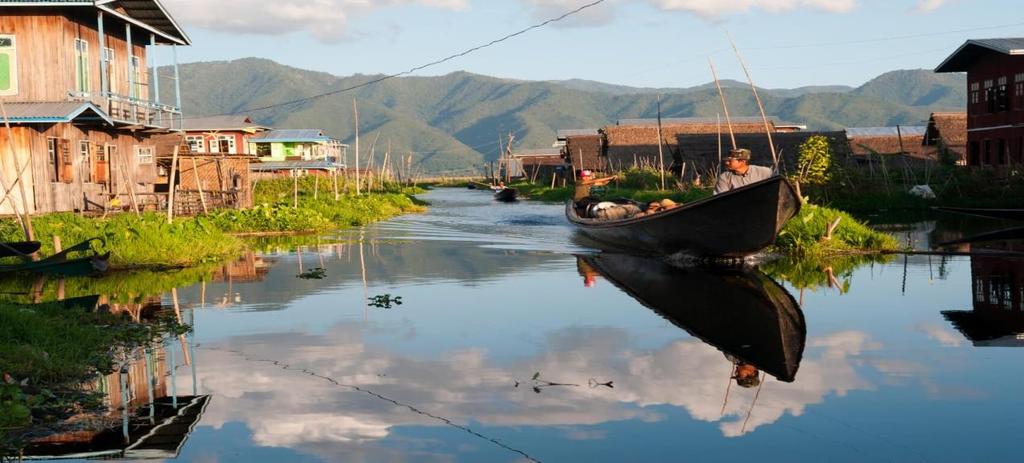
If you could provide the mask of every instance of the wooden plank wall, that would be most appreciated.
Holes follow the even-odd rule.
[[[12,100],[21,101],[63,101],[67,99],[67,92],[76,88],[75,75],[75,54],[74,39],[79,38],[87,41],[90,67],[90,91],[97,94],[100,90],[101,71],[100,66],[102,54],[97,27],[96,11],[90,8],[84,13],[67,16],[54,14],[54,9],[13,8],[0,15],[0,34],[14,34],[16,42],[19,92]],[[107,47],[114,49],[114,93],[128,95],[130,90],[128,82],[128,49],[124,22],[107,16],[104,22]],[[141,58],[143,81],[148,82],[146,51],[144,44],[149,41],[149,33],[137,27],[133,29],[134,53]],[[103,102],[96,99],[96,103],[102,106]]]
[[[18,160],[23,163],[28,161],[30,153],[32,166],[25,179],[30,196],[32,212],[38,213],[80,210],[83,206],[83,198],[98,204],[105,204],[106,196],[120,187],[122,194],[126,195],[128,186],[120,169],[122,165],[127,166],[137,193],[153,192],[156,178],[156,163],[140,164],[135,152],[135,146],[146,146],[150,143],[148,135],[77,126],[65,123],[47,124],[17,125],[13,129]],[[83,161],[79,150],[81,141],[90,141],[91,163],[96,163],[96,146],[116,146],[116,157],[108,160],[107,182],[101,182],[90,173],[88,181],[83,175],[84,171]],[[65,140],[70,153],[71,165],[66,171],[72,175],[71,181],[61,181],[49,159],[48,141],[50,137]],[[4,157],[4,162],[13,168],[12,157],[8,148],[6,131],[0,130],[0,152]],[[14,172],[4,168],[4,176],[13,182]],[[9,206],[0,207],[0,214],[12,214]],[[127,205],[127,196],[121,200]]]

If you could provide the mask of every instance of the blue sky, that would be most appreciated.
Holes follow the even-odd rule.
[[[758,86],[787,88],[808,85],[858,85],[888,70],[934,67],[967,38],[1024,36],[1024,20],[1018,1],[1004,0],[607,0],[582,14],[441,65],[420,71],[415,75],[439,75],[460,70],[506,78],[536,80],[579,78],[633,86],[685,87],[710,81],[707,57],[712,56],[722,78],[745,79],[726,38],[726,29],[734,36]],[[193,38],[193,46],[179,50],[180,62],[226,60],[255,56],[294,66],[338,75],[396,73],[484,43],[593,1],[589,0],[166,0],[165,5]]]

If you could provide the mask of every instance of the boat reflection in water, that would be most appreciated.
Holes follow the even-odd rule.
[[[803,354],[806,337],[805,319],[796,301],[785,289],[763,273],[755,269],[717,268],[700,267],[684,268],[671,265],[657,258],[610,254],[578,257],[578,268],[587,286],[592,286],[599,274],[644,305],[702,341],[719,349],[734,365],[733,377],[739,386],[750,387],[760,385],[759,371],[763,371],[784,382],[794,381]]]

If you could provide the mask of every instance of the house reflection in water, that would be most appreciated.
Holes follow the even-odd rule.
[[[258,282],[263,281],[273,264],[273,262],[267,260],[253,252],[248,252],[240,258],[229,262],[213,271],[212,281],[217,282]]]
[[[971,257],[972,294],[973,310],[969,311],[956,310],[942,311],[944,317],[977,346],[1024,347],[1024,258],[1018,257],[990,256],[980,256],[976,255]]]
[[[85,458],[165,459],[177,457],[186,440],[201,418],[210,399],[209,395],[197,395],[194,381],[189,395],[179,395],[175,385],[176,369],[184,367],[194,367],[189,355],[190,347],[184,346],[186,356],[177,355],[177,338],[173,338],[153,349],[141,350],[118,371],[98,379],[85,389],[102,394],[109,413],[97,415],[81,415],[68,420],[67,425],[79,429],[32,440],[23,452],[27,460]]]

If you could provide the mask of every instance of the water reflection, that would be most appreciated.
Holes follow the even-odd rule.
[[[972,310],[949,310],[941,312],[944,317],[977,346],[1024,347],[1024,257],[979,256],[971,256]]]
[[[803,314],[793,297],[783,288],[757,269],[723,268],[682,268],[670,265],[656,258],[611,254],[589,257],[578,257],[580,272],[588,282],[592,282],[591,272],[596,271],[644,305],[696,337],[720,349],[735,366],[733,377],[740,386],[748,387],[760,385],[758,368],[785,382],[793,382],[803,354],[806,336],[806,327]]]

